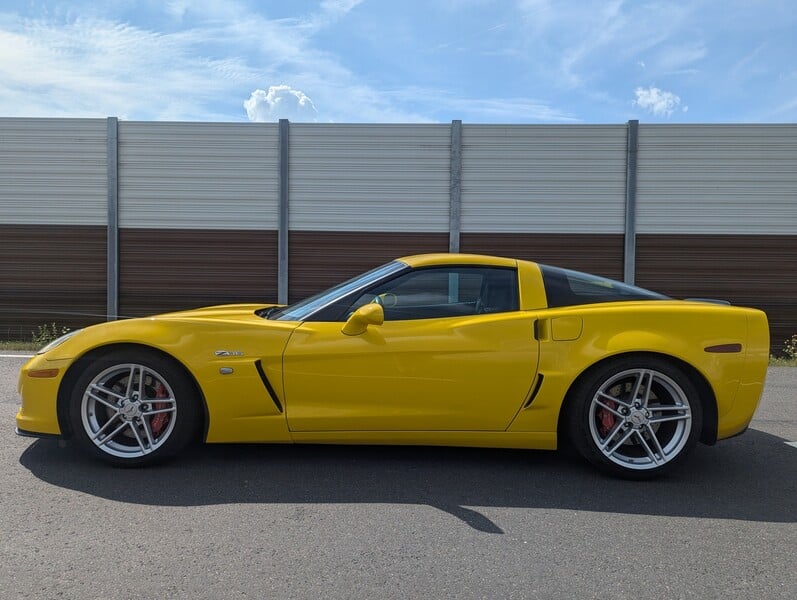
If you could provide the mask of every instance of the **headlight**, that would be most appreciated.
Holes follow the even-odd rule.
[[[67,340],[76,334],[81,331],[81,329],[77,329],[66,334],[49,343],[39,350],[36,354],[43,354],[59,346]]]

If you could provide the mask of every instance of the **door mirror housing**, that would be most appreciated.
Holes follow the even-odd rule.
[[[371,303],[360,307],[349,317],[342,330],[345,335],[354,336],[363,334],[369,325],[382,325],[384,321],[384,311],[382,305],[375,303]]]

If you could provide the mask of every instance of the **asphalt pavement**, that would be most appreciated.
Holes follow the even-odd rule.
[[[203,446],[167,465],[146,469],[114,469],[86,458],[72,445],[15,437],[13,418],[18,406],[16,380],[23,358],[0,356],[0,599],[11,598],[589,598],[614,599],[726,598],[797,598],[797,447],[788,444],[797,441],[797,368],[770,368],[764,398],[749,432],[712,447],[699,446],[682,468],[665,479],[639,483],[607,478],[580,461],[557,453],[474,449],[247,445]]]

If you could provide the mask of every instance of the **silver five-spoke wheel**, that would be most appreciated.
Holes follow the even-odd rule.
[[[645,478],[661,474],[674,466],[688,453],[698,440],[702,425],[702,404],[695,384],[679,365],[662,357],[646,355],[621,357],[598,365],[583,375],[572,391],[567,409],[569,438],[580,454],[597,466],[611,473],[630,478]]]
[[[70,421],[73,437],[90,454],[118,466],[139,466],[159,461],[174,455],[192,441],[199,438],[202,424],[201,399],[186,370],[175,360],[147,349],[129,349],[106,353],[95,358],[87,357],[81,361],[82,370],[74,382],[71,394]]]
[[[607,459],[623,467],[638,470],[647,470],[662,466],[678,455],[687,443],[692,424],[691,407],[685,392],[673,379],[658,371],[649,369],[631,369],[616,374],[603,383],[593,397],[589,408],[589,419],[590,433],[595,444]]]
[[[81,404],[81,413],[83,426],[91,441],[99,448],[110,455],[126,458],[140,457],[152,452],[165,443],[174,429],[177,415],[177,407],[174,393],[165,378],[156,371],[141,364],[121,364],[106,369],[97,375],[88,385]]]

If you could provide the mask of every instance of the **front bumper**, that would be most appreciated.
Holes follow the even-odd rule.
[[[18,427],[15,427],[15,434],[21,437],[44,439],[63,439],[60,434],[51,434],[34,432],[23,430]]]
[[[22,404],[16,416],[16,428],[19,435],[58,437],[62,434],[58,421],[57,402],[59,388],[67,369],[73,361],[69,359],[57,360],[48,360],[42,355],[37,355],[32,358],[22,367],[19,378],[18,390],[22,400]],[[31,372],[51,371],[56,370],[56,375],[49,377],[31,377]]]

